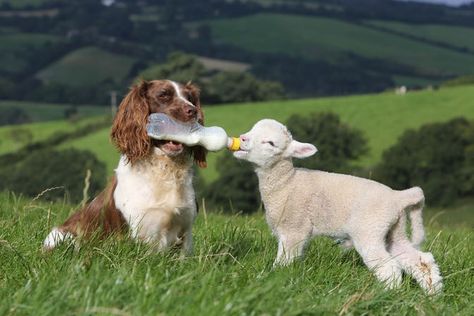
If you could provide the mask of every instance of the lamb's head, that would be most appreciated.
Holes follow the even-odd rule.
[[[273,166],[277,162],[283,159],[300,158],[305,158],[311,156],[317,152],[316,146],[308,143],[303,143],[293,140],[292,136],[286,126],[274,120],[268,119],[264,119],[257,122],[250,131],[240,136],[241,144],[240,150],[234,153],[234,157],[249,161],[260,167],[264,168]]]

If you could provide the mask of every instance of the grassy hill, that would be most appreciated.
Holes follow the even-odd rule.
[[[461,48],[467,48],[474,51],[474,29],[466,27],[442,25],[430,24],[423,24],[419,25],[389,21],[370,21],[369,24],[389,29],[391,30],[425,39],[448,44]]]
[[[457,116],[465,116],[469,118],[474,118],[474,108],[471,103],[474,98],[474,86],[467,86],[433,91],[410,92],[404,96],[398,96],[391,92],[385,94],[298,100],[279,101],[247,104],[239,104],[205,108],[206,124],[223,126],[230,135],[238,135],[246,131],[258,120],[264,118],[273,118],[284,122],[292,114],[303,114],[312,112],[331,111],[339,114],[343,121],[362,130],[369,141],[370,151],[359,163],[367,167],[375,164],[379,159],[382,152],[396,142],[398,136],[408,128],[416,128],[425,123],[439,121],[445,121]],[[93,151],[100,159],[106,162],[110,172],[116,166],[118,155],[108,139],[108,131],[104,130],[62,145],[66,147],[86,148]],[[205,178],[212,181],[217,175],[214,168],[217,155],[212,152],[209,156],[209,168],[202,171]]]
[[[135,60],[128,56],[111,53],[96,47],[84,47],[68,54],[53,64],[42,70],[37,75],[38,78],[45,82],[60,83],[75,86],[83,86],[96,84],[108,79],[116,82],[120,82],[126,78]]]
[[[437,298],[426,297],[418,286],[405,277],[401,289],[385,291],[368,270],[354,251],[344,252],[328,239],[319,238],[310,243],[304,260],[285,268],[273,269],[272,264],[277,250],[276,243],[261,213],[251,216],[224,216],[214,213],[200,214],[194,228],[194,255],[182,260],[173,254],[165,255],[157,254],[144,244],[136,244],[127,238],[111,239],[100,242],[83,242],[79,247],[65,245],[50,254],[39,251],[42,241],[51,228],[63,220],[73,208],[64,203],[45,204],[7,194],[0,194],[0,280],[1,314],[42,315],[76,314],[125,315],[228,315],[268,314],[273,315],[358,315],[362,314],[439,315],[472,315],[474,308],[472,303],[474,290],[474,235],[472,229],[452,229],[432,224],[427,225],[427,240],[423,248],[432,252],[439,265],[445,284],[444,292]]]
[[[471,103],[474,98],[474,86],[463,86],[430,91],[409,92],[406,96],[399,96],[390,91],[383,94],[296,100],[279,101],[245,104],[236,104],[205,108],[206,125],[219,125],[225,128],[230,135],[238,135],[246,131],[258,120],[264,118],[273,118],[284,122],[291,114],[302,114],[314,112],[331,111],[340,115],[343,121],[362,130],[368,140],[370,149],[369,153],[360,160],[359,165],[367,167],[376,164],[384,150],[396,142],[398,136],[402,134],[407,128],[416,128],[426,123],[440,121],[445,121],[457,116],[463,116],[474,119],[474,108]],[[71,147],[90,150],[106,163],[109,171],[112,172],[118,162],[118,153],[109,141],[109,129],[104,129],[61,145],[61,149]],[[67,122],[61,121],[23,125],[30,130],[36,138],[46,137],[55,131],[74,128]],[[209,153],[209,167],[201,172],[209,182],[216,178],[215,163],[217,158],[221,153]],[[19,147],[8,136],[3,136],[0,145],[0,152],[7,152]],[[1,135],[8,135],[10,127],[2,127],[0,131]]]
[[[39,103],[24,101],[0,101],[0,114],[3,107],[6,108],[14,107],[19,108],[25,111],[30,119],[34,122],[58,120],[64,119],[64,113],[68,106],[69,105],[57,104]],[[78,116],[81,118],[101,115],[108,114],[110,110],[108,107],[101,106],[85,105],[76,107]]]
[[[207,23],[212,28],[212,33],[218,41],[228,44],[232,44],[249,51],[274,53],[276,52],[299,56],[310,59],[321,59],[335,62],[348,52],[370,58],[386,60],[414,67],[420,74],[431,75],[448,75],[468,73],[474,72],[474,56],[435,46],[426,43],[336,19],[317,17],[308,17],[293,15],[273,14],[266,13],[231,19],[214,20]],[[438,37],[448,41],[454,31],[457,38],[471,38],[473,33],[474,29],[445,27],[444,32],[440,32]],[[407,24],[402,24],[403,27],[417,29]]]

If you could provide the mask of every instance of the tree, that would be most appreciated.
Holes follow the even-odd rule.
[[[47,192],[43,197],[47,199],[52,200],[63,198],[65,191],[69,193],[72,201],[77,202],[81,201],[83,197],[84,180],[88,169],[93,173],[90,179],[89,196],[94,196],[104,187],[106,178],[106,169],[104,163],[100,162],[91,152],[73,149],[69,149],[60,151],[47,149],[34,152],[26,158],[12,166],[3,167],[0,171],[0,189],[22,193],[28,196],[33,197],[46,190],[54,188],[58,188]]]
[[[313,144],[317,147],[318,151],[315,155],[306,159],[294,161],[295,166],[334,172],[352,172],[354,168],[350,163],[360,157],[368,151],[367,142],[361,131],[353,128],[342,122],[337,114],[331,113],[313,113],[305,116],[299,115],[294,115],[289,118],[287,122],[287,126],[296,140]]]
[[[165,79],[170,79],[179,82],[185,83],[189,81],[193,81],[199,85],[202,84],[201,80],[206,74],[204,66],[193,56],[179,52],[175,52],[170,54],[164,64],[159,64],[147,69],[138,76],[146,80]]]
[[[375,178],[397,189],[405,189],[412,186],[421,186],[424,190],[427,202],[432,205],[446,205],[461,197],[474,195],[474,123],[464,118],[456,118],[444,123],[436,123],[424,125],[419,130],[408,130],[399,138],[397,143],[383,153],[381,163],[376,167]]]
[[[247,162],[235,159],[231,154],[227,153],[218,159],[217,164],[217,169],[219,173],[219,178],[213,182],[204,189],[203,195],[206,201],[206,205],[211,209],[220,208],[225,212],[232,213],[237,213],[241,212],[247,214],[257,211],[261,203],[260,197],[258,191],[258,181],[251,165]]]
[[[283,87],[280,83],[269,81],[261,81],[254,77],[252,74],[244,72],[221,72],[213,76],[212,76],[207,84],[207,93],[219,103],[240,102],[247,102],[267,100],[280,99],[284,98],[284,91]]]

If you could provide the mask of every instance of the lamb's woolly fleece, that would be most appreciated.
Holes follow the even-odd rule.
[[[429,294],[436,293],[442,289],[442,278],[432,255],[418,250],[424,236],[421,212],[424,204],[424,195],[419,187],[401,191],[394,190],[378,182],[352,176],[293,167],[292,157],[303,158],[313,155],[317,151],[314,145],[295,142],[285,126],[276,121],[267,119],[257,122],[251,131],[241,136],[242,150],[233,154],[238,158],[247,160],[255,164],[262,199],[265,206],[267,221],[279,242],[277,257],[274,264],[287,264],[303,254],[305,244],[315,235],[324,235],[344,240],[346,245],[353,245],[369,268],[373,270],[378,279],[385,282],[388,287],[397,287],[401,282],[402,270],[412,275]],[[406,213],[410,216],[412,227],[412,239],[408,238],[406,232]]]

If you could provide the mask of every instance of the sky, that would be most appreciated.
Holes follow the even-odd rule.
[[[401,0],[404,1],[425,2],[443,4],[444,4],[452,6],[459,6],[463,4],[466,4],[474,2],[474,0]]]

